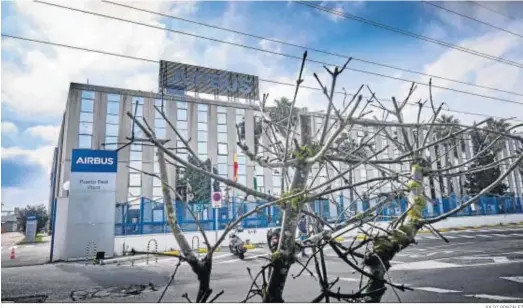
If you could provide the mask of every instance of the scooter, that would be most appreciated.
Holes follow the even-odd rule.
[[[267,235],[267,243],[271,253],[273,253],[277,250],[279,243],[281,228],[279,227],[276,228],[268,230]]]
[[[267,233],[267,242],[270,252],[273,253],[278,249],[279,241],[280,239],[281,229],[282,228],[278,227],[273,229],[269,229]],[[300,247],[296,244],[296,248],[299,252],[300,248]]]
[[[229,235],[230,240],[229,241],[229,251],[235,255],[239,256],[239,258],[243,260],[245,255],[245,252],[247,252],[247,248],[245,248],[243,240],[240,239],[236,233],[238,232],[239,233],[243,231],[243,228],[237,228],[230,234]]]

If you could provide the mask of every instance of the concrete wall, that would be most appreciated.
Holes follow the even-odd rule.
[[[62,217],[65,219],[56,219],[54,229],[54,237],[52,251],[52,260],[53,262],[66,259],[66,250],[67,228],[67,220],[64,218],[68,216],[68,197],[61,197],[57,198],[56,211],[55,215],[58,217]]]
[[[122,255],[124,245],[128,251],[133,248],[138,251],[146,251],[148,242],[152,239],[156,239],[158,246],[158,251],[165,251],[173,249],[179,250],[179,247],[171,233],[163,234],[136,235],[124,236],[119,236],[115,237],[115,255]],[[481,226],[493,224],[523,222],[523,214],[512,214],[508,215],[500,215],[467,217],[455,217],[433,224],[436,229],[446,228],[451,228],[475,226]],[[260,228],[258,229],[246,229],[238,235],[244,240],[249,239],[253,244],[266,243],[266,235],[268,228]],[[198,237],[200,242],[200,248],[205,247],[202,236],[199,232],[186,232],[185,235],[190,244],[194,238]],[[211,244],[215,243],[215,231],[207,231],[206,234]],[[356,229],[349,232],[343,235],[345,237],[357,235],[360,231]],[[382,227],[388,226],[389,222],[380,222],[375,225]],[[228,245],[229,241],[228,236],[221,245]],[[197,240],[194,239],[194,248],[197,248]],[[220,237],[223,231],[218,231],[218,237]],[[345,230],[341,230],[336,233],[339,234]],[[151,243],[151,247],[155,246]]]

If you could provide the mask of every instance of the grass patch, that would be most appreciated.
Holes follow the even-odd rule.
[[[18,245],[23,245],[37,243],[43,243],[44,241],[44,236],[46,236],[42,234],[38,234],[36,237],[34,242],[28,242],[25,237],[23,240],[22,240],[16,243]]]

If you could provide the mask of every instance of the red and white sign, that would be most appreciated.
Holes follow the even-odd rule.
[[[213,192],[212,195],[212,206],[215,208],[220,208],[222,204],[222,193],[220,192]]]

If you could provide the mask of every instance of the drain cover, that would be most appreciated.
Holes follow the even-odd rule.
[[[41,303],[45,302],[48,296],[46,295],[33,295],[29,296],[22,296],[14,297],[2,298],[1,301],[5,303],[7,302],[20,303]]]

